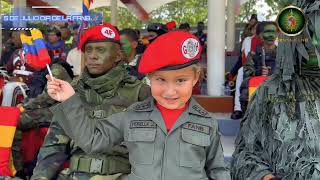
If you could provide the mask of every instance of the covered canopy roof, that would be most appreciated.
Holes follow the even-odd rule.
[[[176,0],[118,0],[118,6],[121,7],[125,7],[127,8],[140,19],[143,20],[148,20],[149,16],[148,16],[150,12],[156,9],[165,4],[175,1]],[[82,12],[82,0],[31,0],[27,0],[29,6],[43,6],[48,5],[55,6],[58,8],[56,9],[50,9],[44,10],[47,12],[49,11],[50,13],[55,14],[73,14],[77,13],[78,14]],[[110,6],[110,4],[111,0],[93,0],[93,4],[91,5],[90,9],[92,9],[105,6]],[[241,4],[246,2],[249,0],[238,0]]]

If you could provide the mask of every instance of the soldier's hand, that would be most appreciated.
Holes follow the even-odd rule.
[[[53,99],[57,101],[62,102],[66,100],[71,97],[71,96],[75,94],[75,92],[73,88],[68,82],[58,79],[54,78],[53,80],[48,74],[46,77],[48,80],[48,85],[47,87],[48,91],[48,95]]]
[[[264,76],[268,76],[269,72],[269,68],[265,66],[262,66],[262,75]]]
[[[263,180],[270,180],[276,177],[271,174],[269,174],[265,176],[264,175]]]

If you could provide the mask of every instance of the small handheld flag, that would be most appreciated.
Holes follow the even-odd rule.
[[[50,64],[51,60],[47,50],[43,36],[40,30],[36,29],[32,29],[34,30],[31,30],[31,36],[26,36],[28,35],[22,34],[20,36],[21,40],[27,61],[28,65],[34,68],[39,69],[43,69],[48,64]]]

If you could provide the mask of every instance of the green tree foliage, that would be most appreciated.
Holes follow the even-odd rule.
[[[142,22],[133,15],[125,8],[119,8],[118,13],[118,26],[120,29],[125,27],[136,28],[142,28],[146,26],[146,23],[158,22],[163,23],[174,20],[176,21],[178,25],[181,23],[188,22],[192,26],[196,26],[197,22],[202,21],[207,22],[208,8],[207,4],[208,0],[178,0],[173,2],[166,4],[155,10],[150,13],[150,18],[149,22]],[[240,11],[240,15],[236,17],[236,23],[247,23],[252,13],[257,13],[257,8],[256,6],[257,2],[262,0],[249,0],[249,1],[241,5]],[[272,9],[267,14],[267,18],[278,13],[281,8],[285,6],[288,2],[293,0],[264,0]],[[105,13],[104,14],[104,20],[109,23],[110,19],[110,7],[101,7],[90,11]]]
[[[198,21],[202,21],[206,22],[207,20],[208,11],[207,0],[179,0],[171,3],[169,3],[155,10],[151,13],[151,22],[158,22],[165,23],[169,21],[173,20],[177,21],[178,24],[187,22],[192,26],[196,25]]]
[[[199,21],[207,21],[207,0],[179,0],[171,3],[166,4],[155,10],[150,13],[150,20],[148,23],[156,22],[165,23],[172,20],[176,20],[178,24],[186,22],[193,26]],[[125,8],[119,8],[118,13],[118,26],[120,29],[125,27],[136,28],[142,28],[146,26],[146,23],[139,20],[134,16]],[[110,19],[110,7],[100,7],[90,11],[97,12],[104,12],[104,20],[109,23]]]
[[[265,1],[268,5],[269,6],[271,7],[271,10],[269,10],[267,18],[268,18],[268,16],[274,15],[278,14],[280,10],[286,6],[287,6],[293,1],[291,0],[265,0]]]
[[[11,13],[12,3],[11,5],[8,1],[2,0],[1,0],[1,4],[0,13],[3,14],[10,14]]]
[[[256,6],[257,0],[249,0],[249,1],[241,5],[240,11],[240,15],[238,16],[236,16],[236,22],[239,23],[244,23],[248,22],[251,16],[251,14],[256,14],[257,12],[258,11],[254,8],[255,4]]]

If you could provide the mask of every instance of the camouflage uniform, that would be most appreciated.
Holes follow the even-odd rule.
[[[65,133],[58,123],[54,119],[58,116],[54,116],[53,121],[50,127],[44,143],[39,153],[37,165],[34,171],[34,174],[31,179],[78,179],[105,179],[106,175],[120,173],[130,173],[130,165],[128,159],[128,154],[127,149],[123,146],[115,146],[112,151],[105,154],[95,155],[88,155],[81,150]],[[75,90],[85,104],[86,113],[91,119],[103,118],[115,113],[124,111],[130,105],[134,102],[145,99],[150,95],[150,89],[135,78],[127,74],[126,70],[122,62],[105,74],[96,78],[90,78],[87,70],[81,75],[80,79],[72,83]],[[69,168],[62,170],[64,163],[69,160],[70,164]]]
[[[33,128],[44,127],[49,127],[51,121],[52,115],[49,109],[52,105],[56,104],[57,102],[51,99],[48,95],[46,90],[41,94],[35,98],[30,99],[26,99],[23,105],[23,111],[20,116],[18,127],[15,134],[13,145],[13,157],[14,163],[16,170],[21,172],[23,168],[23,160],[21,152],[21,146],[22,132]],[[54,77],[65,80],[66,81],[71,82],[71,78],[64,67],[59,64],[54,64],[50,66]]]

